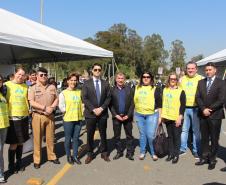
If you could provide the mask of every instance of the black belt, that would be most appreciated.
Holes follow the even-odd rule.
[[[197,106],[186,106],[186,108],[191,108],[189,109],[198,108],[198,106]]]

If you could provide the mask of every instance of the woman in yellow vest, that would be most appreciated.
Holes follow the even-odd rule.
[[[17,68],[14,75],[14,79],[5,83],[7,90],[6,98],[8,103],[9,119],[10,125],[8,129],[6,141],[6,143],[11,145],[10,146],[8,151],[9,171],[11,174],[16,173],[20,170],[24,171],[24,167],[21,166],[22,153],[23,149],[23,143],[27,141],[29,139],[28,128],[29,130],[28,121],[29,109],[27,95],[28,97],[28,86],[24,83],[25,79],[25,71],[23,68],[19,67],[20,68]],[[15,165],[14,163],[15,159],[15,154],[17,160]]]
[[[5,182],[4,171],[4,165],[3,150],[6,137],[7,131],[8,125],[9,127],[8,111],[8,107],[7,102],[5,97],[6,93],[6,88],[7,87],[3,86],[3,78],[0,74],[0,183],[4,183]]]
[[[168,135],[169,147],[169,154],[166,160],[167,161],[171,161],[172,159],[172,163],[177,163],[179,159],[180,146],[181,140],[181,135],[183,119],[184,111],[185,111],[186,99],[185,92],[179,87],[178,86],[178,78],[176,74],[175,73],[171,73],[168,78],[167,84],[163,91],[162,101],[162,107],[161,114],[159,122],[160,123],[163,121],[166,125]]]
[[[59,98],[59,108],[64,115],[63,118],[63,122],[65,137],[65,142],[64,144],[67,157],[67,160],[69,164],[74,164],[74,162],[80,165],[81,161],[79,160],[78,155],[79,138],[83,116],[82,109],[81,90],[77,88],[77,86],[79,78],[77,74],[73,73],[67,77],[67,83],[68,87],[60,93]],[[70,145],[73,149],[73,156],[71,156]],[[71,144],[71,139],[72,141],[72,146]]]
[[[141,76],[139,85],[135,88],[134,100],[135,108],[135,118],[139,131],[140,136],[139,140],[140,146],[140,152],[139,159],[142,160],[145,158],[146,149],[146,145],[148,144],[152,158],[155,162],[158,158],[155,154],[155,153],[153,145],[153,141],[158,123],[158,121],[159,115],[158,110],[161,106],[161,92],[159,88],[154,87],[154,79],[153,75],[149,72],[144,72]]]

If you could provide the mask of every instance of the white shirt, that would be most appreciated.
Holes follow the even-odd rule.
[[[216,76],[214,75],[215,76],[211,77],[211,85],[210,86],[212,85],[214,80],[215,80]],[[208,87],[209,80],[210,78],[207,77],[206,87],[207,85]]]

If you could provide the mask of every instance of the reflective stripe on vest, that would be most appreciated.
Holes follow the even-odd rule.
[[[29,114],[28,96],[28,86],[25,84],[17,84],[10,81],[9,81],[4,84],[7,86],[7,94],[6,96],[8,103],[9,116],[28,116]]]
[[[162,113],[161,117],[162,117],[169,120],[177,120],[177,119],[179,116],[180,102],[180,98],[182,90],[181,88],[174,89],[166,88],[163,91],[163,98]]]
[[[83,119],[82,106],[81,94],[81,90],[64,90],[63,93],[65,100],[66,109],[64,116],[64,121],[78,121]]]

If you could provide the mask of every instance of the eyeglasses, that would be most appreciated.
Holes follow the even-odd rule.
[[[148,76],[142,76],[143,79],[147,78],[145,79],[150,79],[152,77]]]
[[[93,69],[94,72],[98,72],[96,71],[101,72],[101,69]]]
[[[43,73],[38,75],[41,77],[43,77],[43,76],[47,77],[49,75],[47,73]]]
[[[177,78],[170,78],[171,81],[177,81]]]

